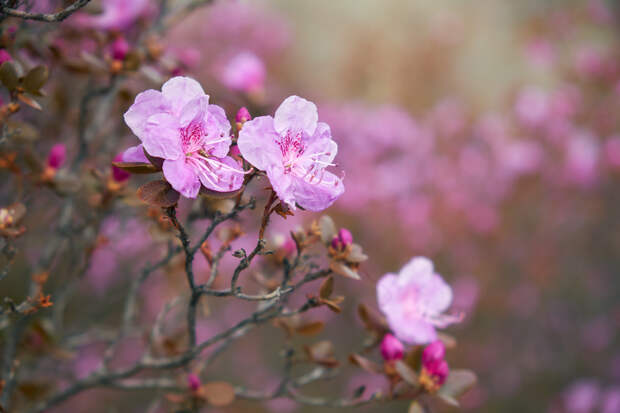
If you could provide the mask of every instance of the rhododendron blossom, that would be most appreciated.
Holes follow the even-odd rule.
[[[240,152],[245,159],[257,168],[265,171],[279,199],[295,210],[296,204],[305,209],[319,211],[329,207],[344,191],[342,180],[334,174],[324,169],[331,164],[337,152],[337,144],[332,140],[330,128],[326,123],[318,122],[318,114],[316,106],[311,102],[297,96],[290,96],[277,109],[274,117],[268,116],[261,116],[245,123],[239,135],[238,144]]]
[[[241,52],[230,60],[225,66],[220,76],[222,83],[232,89],[247,92],[253,92],[261,90],[264,85],[266,74],[266,69],[262,60],[257,56],[250,52]]]
[[[106,0],[101,2],[103,8],[102,13],[96,15],[80,14],[75,20],[79,25],[96,29],[113,30],[125,30],[131,27],[134,22],[146,12],[149,6],[149,0]]]
[[[124,115],[125,122],[142,142],[142,147],[151,157],[163,158],[163,174],[172,187],[186,197],[195,199],[202,185],[210,190],[221,192],[235,191],[242,186],[244,172],[239,164],[231,157],[227,156],[231,142],[230,134],[231,126],[222,107],[209,104],[209,99],[198,82],[188,77],[174,77],[162,85],[162,91],[150,90],[138,94],[134,103]],[[127,150],[122,160],[128,161],[132,159],[139,160],[141,156],[139,147],[134,147]]]
[[[398,339],[411,344],[424,344],[432,342],[437,336],[435,327],[441,328],[453,323],[460,321],[461,317],[442,314],[450,306],[453,296],[451,289],[438,274],[434,273],[433,263],[429,259],[422,257],[415,257],[401,269],[399,274],[388,273],[381,278],[377,285],[377,296],[380,309],[386,316],[388,324]]]

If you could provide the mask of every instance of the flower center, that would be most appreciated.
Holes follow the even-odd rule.
[[[189,155],[194,152],[201,150],[204,143],[206,137],[206,133],[202,126],[202,124],[198,122],[193,122],[180,130],[181,144],[184,152]]]

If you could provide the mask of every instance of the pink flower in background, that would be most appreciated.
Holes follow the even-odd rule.
[[[331,164],[337,152],[337,144],[332,140],[330,128],[327,124],[318,121],[317,108],[313,103],[297,96],[290,96],[277,109],[274,117],[268,116],[257,117],[245,123],[239,135],[238,146],[243,157],[258,169],[265,171],[280,200],[295,209],[297,204],[306,210],[319,211],[329,207],[344,191],[342,180],[324,169]]]
[[[527,87],[519,93],[515,105],[515,112],[518,120],[524,125],[530,127],[540,126],[548,117],[550,109],[550,103],[548,94],[544,91],[535,87]]]
[[[601,390],[598,384],[595,380],[585,379],[580,379],[571,385],[566,391],[564,395],[564,405],[566,413],[592,413],[596,405],[597,405]]]
[[[7,50],[3,48],[1,49],[0,50],[0,64],[1,64],[7,61],[11,61],[12,59],[11,55],[6,51]]]
[[[163,84],[161,92],[151,89],[137,95],[134,103],[125,114],[125,122],[142,142],[145,151],[153,157],[163,158],[163,174],[172,187],[188,198],[195,198],[200,190],[201,184],[208,189],[220,192],[228,192],[236,190],[242,186],[244,172],[239,164],[227,155],[231,144],[230,131],[231,127],[223,109],[218,106],[209,104],[209,99],[198,82],[188,77],[175,77]],[[122,159],[128,159],[139,155],[139,149],[133,146]]]
[[[48,155],[47,162],[47,167],[54,169],[59,169],[63,165],[66,160],[66,147],[64,143],[59,143],[52,146]]]
[[[262,60],[252,52],[245,51],[236,55],[226,63],[220,75],[220,79],[224,85],[232,89],[249,93],[259,91],[263,89],[266,75],[266,69]]]
[[[125,30],[130,28],[136,20],[145,14],[150,4],[150,0],[103,0],[101,3],[103,9],[101,14],[91,15],[84,13],[80,13],[74,21],[79,25],[85,27],[90,27],[95,29],[110,30]]]
[[[434,273],[433,263],[425,257],[415,257],[402,268],[399,274],[388,273],[381,278],[377,285],[377,296],[380,309],[386,316],[390,328],[399,339],[410,344],[424,344],[435,340],[437,336],[435,329],[437,327],[442,328],[461,320],[461,317],[442,314],[450,306],[453,297],[451,288],[444,281],[440,275]]]
[[[404,350],[404,345],[393,335],[388,333],[384,337],[381,343],[380,347],[380,351],[382,356],[385,361],[390,361],[399,360],[403,358]]]
[[[604,147],[604,151],[607,162],[609,165],[615,168],[620,168],[620,136],[613,136],[605,141]]]

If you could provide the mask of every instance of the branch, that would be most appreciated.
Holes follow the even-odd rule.
[[[88,4],[91,0],[78,0],[64,9],[56,13],[47,14],[39,13],[32,13],[19,10],[0,5],[0,14],[7,16],[15,17],[27,20],[32,20],[46,22],[60,22],[64,20],[75,12]]]

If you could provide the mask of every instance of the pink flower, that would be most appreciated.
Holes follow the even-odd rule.
[[[200,378],[199,378],[197,374],[193,373],[189,373],[187,377],[188,386],[192,391],[196,391],[200,388],[201,384]]]
[[[333,237],[331,244],[332,248],[339,250],[344,250],[345,248],[353,243],[353,236],[349,230],[345,228],[341,228],[336,236]]]
[[[125,122],[142,142],[142,146],[150,156],[163,158],[163,174],[167,181],[184,196],[190,198],[196,197],[202,185],[210,190],[221,192],[234,191],[241,187],[244,172],[236,161],[227,155],[231,144],[230,131],[231,127],[223,109],[218,106],[209,104],[209,99],[198,82],[188,77],[174,77],[162,85],[162,91],[148,90],[137,95],[134,103],[124,115]],[[123,156],[123,160],[142,158],[139,147],[132,147]]]
[[[255,167],[266,172],[273,188],[281,200],[293,209],[298,205],[306,210],[319,211],[329,207],[344,191],[342,180],[324,169],[332,163],[337,151],[337,145],[331,138],[331,132],[328,125],[318,121],[317,107],[311,102],[297,96],[290,96],[277,109],[274,117],[268,116],[257,117],[245,123],[239,135],[238,144],[242,156]]]
[[[59,169],[64,163],[66,159],[66,147],[63,143],[58,143],[53,146],[50,150],[47,160],[47,166],[53,169]]]
[[[126,56],[130,50],[130,46],[125,37],[121,35],[116,38],[110,45],[110,52],[113,59],[118,60],[124,60]]]
[[[403,358],[404,350],[404,344],[391,334],[387,333],[384,337],[381,343],[380,348],[381,354],[384,360],[387,361],[399,360]]]
[[[3,62],[11,61],[12,59],[11,55],[4,49],[2,49],[4,48],[0,49],[0,64],[5,63]]]
[[[432,380],[435,384],[441,386],[445,381],[449,373],[449,367],[444,358],[445,354],[445,346],[439,339],[431,343],[423,350],[422,357],[422,366],[424,371]]]
[[[131,28],[134,22],[146,12],[149,5],[149,0],[106,0],[102,2],[103,12],[97,15],[80,14],[76,20],[78,25],[89,27],[96,29],[109,30],[125,30]]]
[[[114,180],[115,181],[120,183],[125,181],[129,179],[131,174],[128,172],[113,165],[112,166],[112,176]],[[123,160],[123,154],[118,154],[113,160],[113,162],[119,162]]]
[[[246,107],[241,107],[238,111],[235,118],[236,122],[240,123],[244,123],[252,119],[251,115]]]
[[[460,321],[461,317],[442,314],[450,305],[453,297],[451,288],[444,281],[440,275],[434,273],[433,263],[425,257],[415,257],[401,269],[399,274],[388,273],[381,278],[377,285],[377,296],[380,309],[386,316],[390,328],[399,339],[410,344],[423,344],[432,342],[437,336],[435,327],[443,328],[450,324]]]
[[[263,89],[266,75],[265,65],[261,59],[253,53],[245,51],[238,54],[228,61],[223,70],[220,76],[222,83],[231,89],[246,92],[254,92]]]

